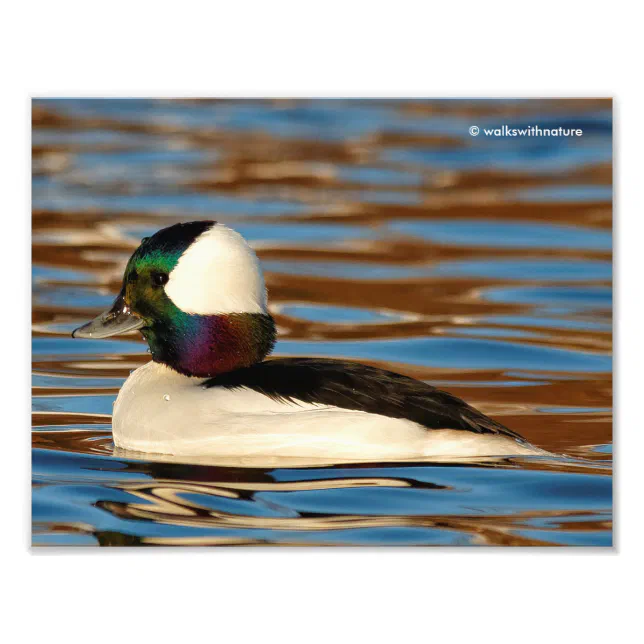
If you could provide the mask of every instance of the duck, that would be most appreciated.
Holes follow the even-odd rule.
[[[151,360],[131,373],[118,393],[111,418],[114,446],[128,452],[178,456],[319,458],[337,462],[360,461],[422,460],[544,454],[524,438],[451,394],[424,382],[395,372],[347,360],[312,357],[269,357],[276,343],[277,329],[268,307],[267,292],[260,263],[253,249],[239,233],[219,222],[207,220],[173,224],[143,239],[125,266],[122,287],[111,308],[72,332],[72,338],[101,339],[137,330],[148,344]]]

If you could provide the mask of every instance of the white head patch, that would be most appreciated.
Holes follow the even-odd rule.
[[[207,315],[235,313],[265,313],[267,309],[267,296],[261,268],[254,252],[239,233],[221,224],[215,224],[211,229],[201,234],[182,255],[169,275],[169,279],[165,287],[165,292],[178,308],[187,313]]]

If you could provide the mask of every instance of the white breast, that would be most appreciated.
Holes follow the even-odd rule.
[[[115,444],[122,449],[183,456],[258,457],[305,457],[357,461],[394,460],[543,453],[506,437],[476,434],[457,430],[428,430],[410,421],[322,405],[280,402],[249,389],[228,390],[216,387],[203,390],[200,379],[183,376],[163,365],[151,362],[133,372],[121,389],[114,407],[113,432]]]

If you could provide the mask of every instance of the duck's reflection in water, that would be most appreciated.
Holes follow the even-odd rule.
[[[35,432],[35,443],[34,474],[48,480],[52,466],[70,473],[70,483],[57,485],[73,503],[77,495],[101,513],[92,525],[75,520],[47,525],[47,532],[92,540],[103,545],[235,545],[239,544],[312,545],[418,544],[489,545],[548,545],[557,541],[558,533],[572,531],[588,536],[609,530],[610,514],[608,498],[602,510],[580,510],[562,506],[559,498],[569,498],[568,506],[579,505],[584,483],[601,475],[610,475],[610,466],[582,459],[523,457],[471,461],[331,464],[277,460],[262,464],[217,462],[204,458],[191,459],[131,452],[112,447],[108,428]],[[529,493],[534,498],[533,509],[518,508]],[[552,494],[550,475],[558,480],[557,495]],[[101,484],[84,483],[101,474]],[[498,491],[504,488],[503,501]]]
[[[155,461],[132,460],[132,453],[115,450],[115,455],[125,459],[128,474],[140,472],[153,480],[121,482],[115,487],[128,494],[129,501],[99,500],[95,505],[120,519],[178,528],[181,535],[143,534],[135,542],[140,545],[245,545],[264,544],[299,545],[343,545],[360,543],[360,536],[398,532],[402,535],[417,535],[418,544],[430,542],[432,533],[441,534],[441,544],[445,539],[445,530],[454,534],[454,544],[485,545],[551,545],[552,540],[526,535],[538,525],[541,532],[564,530],[574,521],[575,530],[597,531],[609,529],[610,513],[603,516],[591,511],[540,510],[511,513],[474,507],[463,507],[463,513],[445,514],[443,497],[471,493],[471,482],[464,481],[461,489],[441,482],[443,468],[471,470],[473,480],[477,480],[479,468],[486,465],[492,475],[495,469],[525,467],[525,462],[513,464],[510,458],[484,464],[435,464],[430,467],[419,463],[371,464],[324,466],[259,467],[182,463],[170,456],[153,457]],[[101,544],[122,544],[120,535],[95,534]],[[410,491],[416,496],[416,502],[410,498]],[[549,462],[544,469],[556,466]]]

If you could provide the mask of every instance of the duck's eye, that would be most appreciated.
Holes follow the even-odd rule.
[[[157,286],[162,286],[166,284],[169,278],[168,274],[161,272],[153,272],[151,275],[152,283]]]
[[[133,270],[131,270],[127,278],[129,282],[133,282],[137,280],[138,276],[137,272],[134,268]]]

